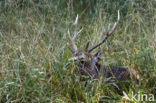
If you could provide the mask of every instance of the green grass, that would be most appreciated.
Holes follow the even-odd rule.
[[[83,27],[83,31],[76,42],[81,51],[86,46],[86,41],[90,41],[90,46],[96,43],[104,37],[103,32],[108,30],[108,26],[109,24],[113,25],[117,17],[117,10],[120,10],[121,16],[120,24],[112,37],[109,38],[106,43],[97,49],[104,49],[103,59],[100,63],[107,65],[111,64],[119,66],[130,66],[139,71],[143,78],[139,85],[133,82],[130,87],[130,91],[126,91],[129,95],[131,92],[152,93],[156,96],[156,81],[155,83],[156,75],[156,0],[109,0],[111,1],[105,0],[2,0],[0,3],[0,103],[43,103],[52,102],[69,103],[78,102],[93,103],[101,101],[117,103],[121,101],[121,96],[113,90],[111,88],[114,83],[103,84],[100,79],[86,85],[84,82],[78,80],[78,75],[73,74],[74,64],[72,68],[67,68],[68,60],[72,55],[68,47],[70,46],[67,35],[67,30],[74,31],[73,23],[77,14],[79,14],[79,19],[78,26],[79,28]],[[136,102],[132,101],[130,102],[134,103]]]

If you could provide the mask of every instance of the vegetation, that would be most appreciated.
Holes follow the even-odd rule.
[[[1,0],[0,3],[0,102],[3,103],[46,103],[50,102],[71,103],[76,102],[95,103],[101,102],[121,102],[122,97],[112,89],[110,89],[115,83],[102,84],[101,80],[96,80],[85,85],[85,82],[79,81],[78,76],[72,72],[74,68],[67,68],[69,63],[68,59],[72,56],[69,47],[67,34],[68,28],[72,33],[74,30],[73,23],[78,13],[79,17],[78,28],[83,27],[83,31],[76,43],[81,50],[85,47],[86,41],[90,41],[91,45],[98,42],[104,37],[103,32],[109,29],[108,25],[112,26],[117,17],[117,10],[120,10],[121,15],[121,19],[117,29],[114,34],[105,44],[100,47],[105,50],[101,64],[107,65],[112,64],[118,66],[130,66],[139,71],[142,76],[142,80],[138,84],[134,82],[130,85],[130,90],[124,91],[131,97],[131,92],[153,94],[156,96],[156,22],[156,0]],[[137,102],[133,100],[130,102],[134,103]]]

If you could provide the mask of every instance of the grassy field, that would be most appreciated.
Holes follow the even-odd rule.
[[[108,31],[109,27],[108,25],[112,26],[117,17],[117,10],[120,10],[121,18],[119,25],[113,36],[108,39],[106,43],[97,49],[102,49],[105,51],[101,63],[107,65],[112,64],[118,66],[130,66],[139,71],[142,76],[142,80],[138,83],[132,82],[129,91],[125,91],[130,97],[132,92],[139,93],[154,94],[156,100],[156,21],[156,0],[1,0],[0,3],[0,103],[67,103],[79,102],[90,103],[96,103],[100,102],[111,103],[121,103],[122,96],[110,89],[115,83],[102,84],[101,80],[96,80],[86,86],[84,82],[78,80],[77,75],[73,73],[73,68],[66,68],[69,62],[68,60],[72,55],[68,47],[70,46],[68,39],[67,32],[68,28],[72,33],[74,29],[73,23],[78,13],[79,17],[78,28],[83,27],[83,30],[76,42],[81,51],[85,48],[86,41],[90,41],[90,46],[100,41],[104,37],[103,32]],[[136,100],[131,100],[132,103],[136,103]]]

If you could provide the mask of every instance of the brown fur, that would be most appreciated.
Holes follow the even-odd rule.
[[[104,79],[109,78],[114,78],[116,80],[121,81],[126,80],[130,80],[128,79],[134,80],[134,79],[139,81],[141,80],[141,76],[140,75],[135,69],[129,67],[125,67],[109,66],[104,66],[98,63],[94,64],[96,65],[90,63],[93,63],[90,61],[87,62],[83,61],[84,62],[80,61],[79,65],[77,69],[78,69],[79,73],[81,73],[81,75],[85,75],[90,77],[90,79],[96,79],[100,77],[101,76],[103,76]]]

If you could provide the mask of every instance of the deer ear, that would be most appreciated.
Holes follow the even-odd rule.
[[[99,51],[95,54],[94,55],[94,56],[99,57],[101,57],[103,52],[104,51]]]
[[[95,57],[97,62],[100,61],[103,53],[103,51],[98,51],[95,55],[94,53],[94,59]]]

